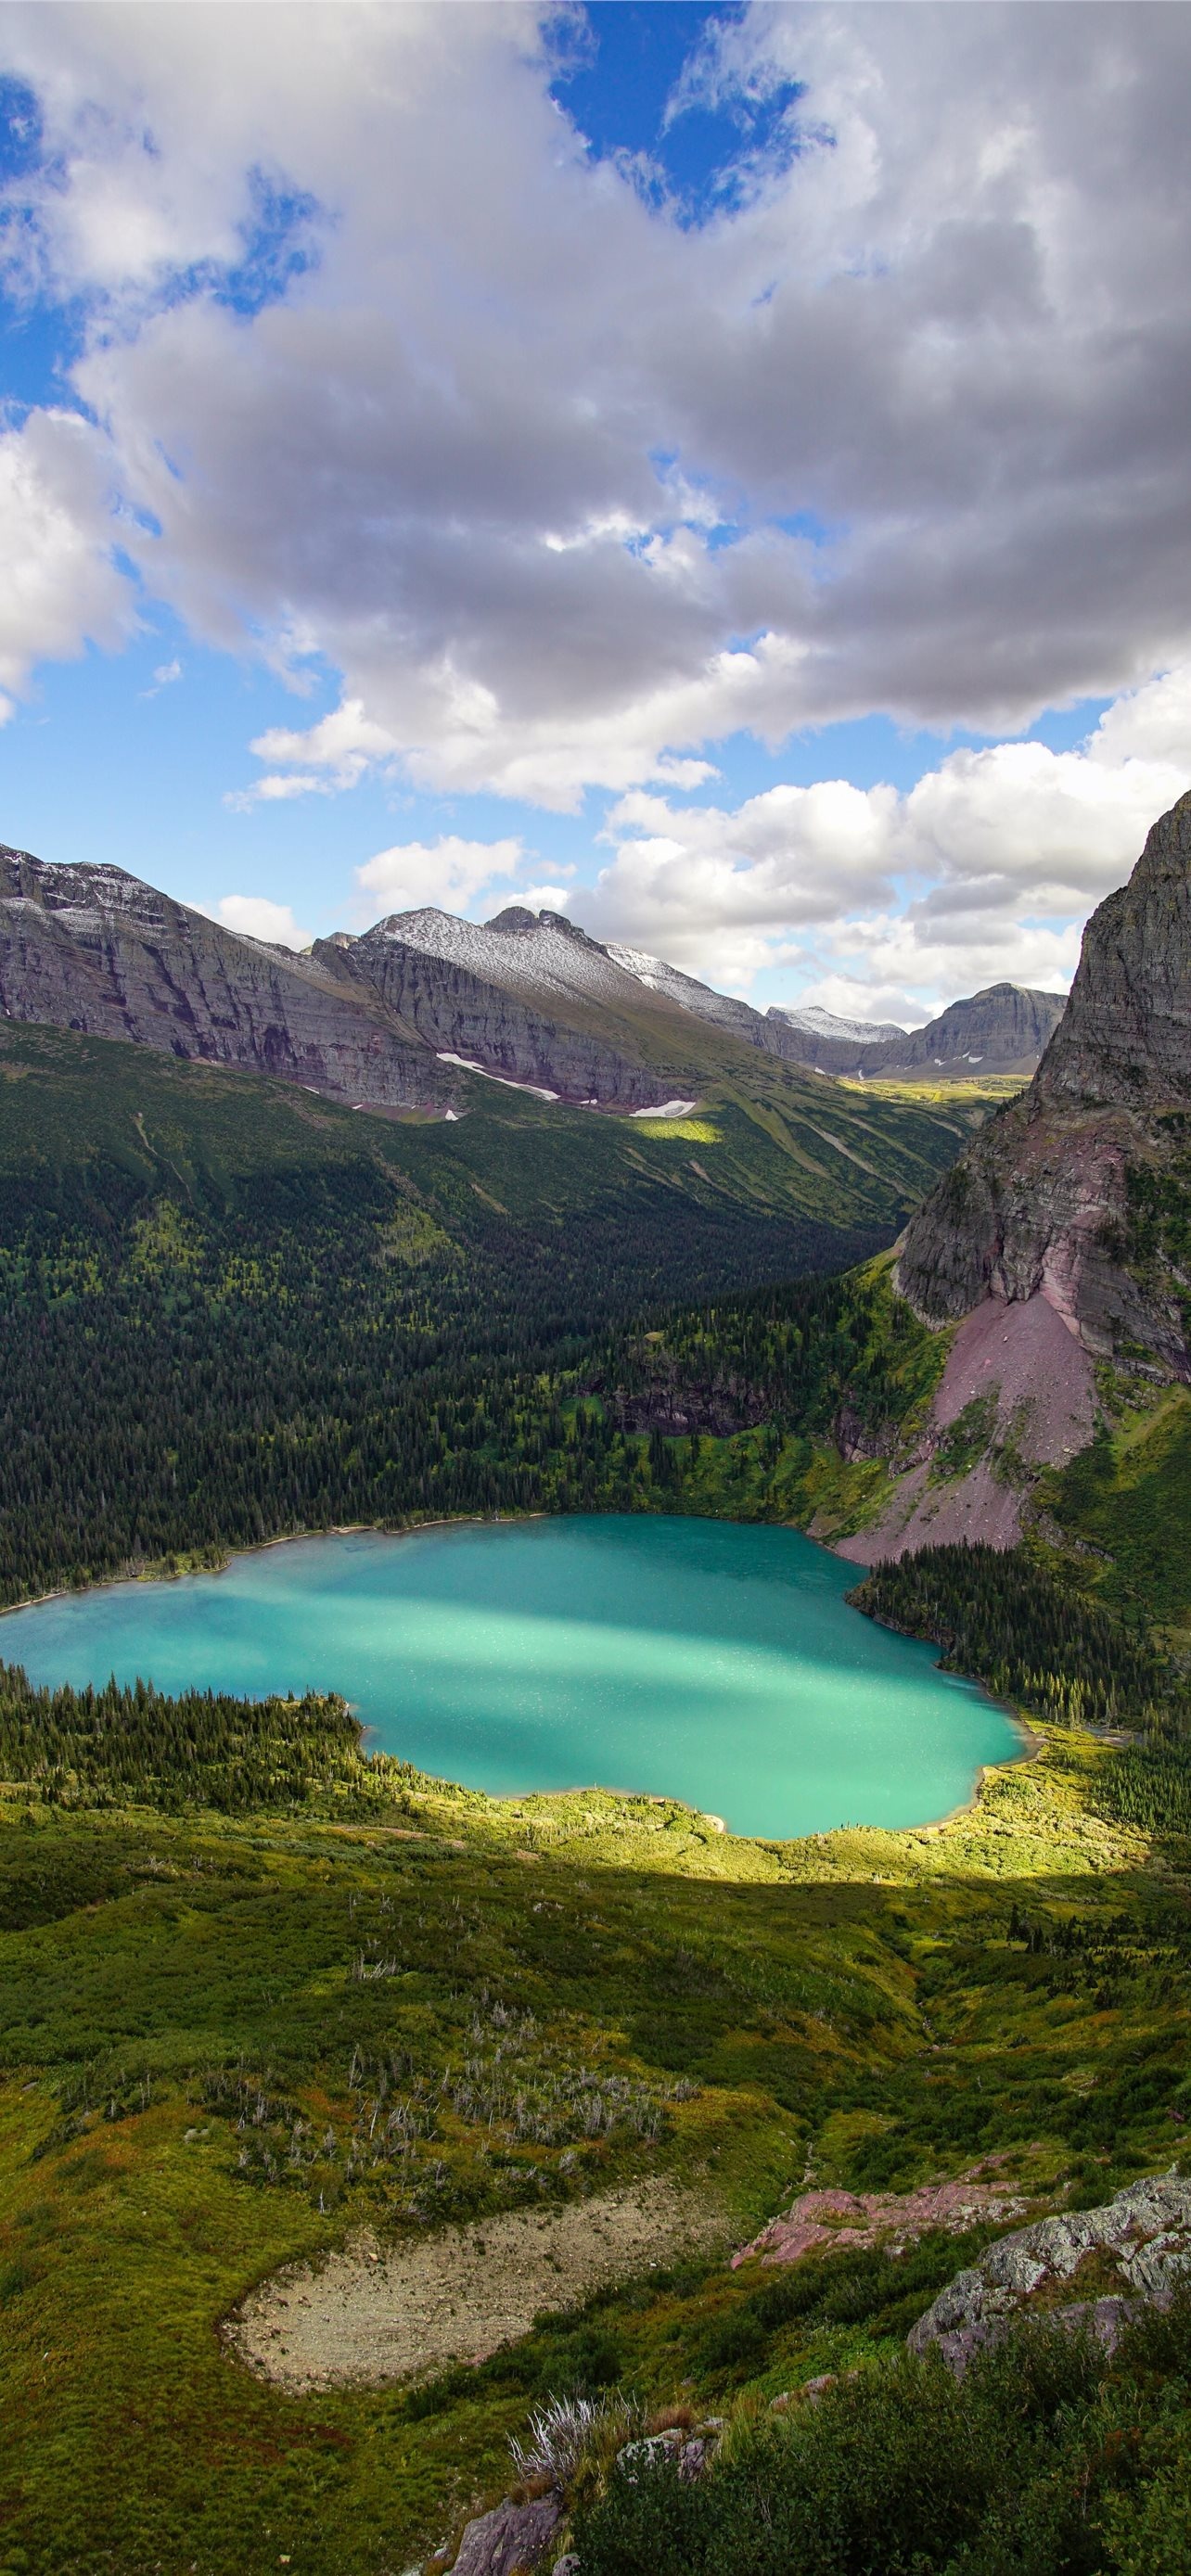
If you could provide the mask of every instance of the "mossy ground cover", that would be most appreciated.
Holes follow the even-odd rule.
[[[495,1803],[407,1776],[382,1802],[236,1817],[42,1805],[13,1794],[0,1824],[7,1925],[0,1939],[0,2284],[8,2441],[0,2474],[0,2568],[42,2570],[400,2569],[505,2477],[506,2437],[551,2390],[629,2384],[647,2399],[727,2403],[893,2347],[907,2301],[926,2303],[952,2253],[927,2245],[898,2286],[871,2265],[824,2280],[805,2308],[768,2294],[775,2276],[707,2260],[619,2286],[482,2365],[418,2389],[345,2390],[296,2400],[249,2376],[222,2351],[217,2324],[238,2297],[285,2261],[375,2231],[381,2238],[500,2208],[541,2206],[629,2177],[666,2172],[715,2193],[740,2241],[813,2176],[859,2188],[901,2187],[999,2149],[1033,2192],[1101,2197],[1127,2175],[1168,2164],[1191,2108],[1185,2069],[1191,1974],[1188,1845],[1118,1814],[1112,1746],[1055,1734],[1038,1761],[996,1774],[979,1806],[939,1830],[843,1833],[789,1846],[734,1840],[676,1804],[596,1794]]]

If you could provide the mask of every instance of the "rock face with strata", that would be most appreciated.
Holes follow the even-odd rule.
[[[1102,904],[1089,922],[1068,1007],[1027,1093],[990,1121],[908,1224],[899,1259],[896,1284],[918,1313],[934,1323],[959,1318],[990,1295],[1015,1305],[1040,1295],[1092,1356],[1108,1356],[1126,1344],[1150,1355],[1158,1371],[1191,1378],[1181,1293],[1190,1282],[1141,1276],[1129,1260],[1130,1176],[1145,1167],[1160,1179],[1184,1148],[1180,1121],[1191,1098],[1191,796],[1186,796],[1154,826],[1129,884]]]
[[[24,852],[0,848],[0,1010],[13,1020],[48,1023],[290,1080],[370,1108],[445,1108],[467,1090],[463,1065],[567,1099],[628,1111],[659,1104],[690,1078],[689,1031],[698,1023],[664,995],[651,995],[595,941],[559,916],[510,910],[491,925],[473,925],[430,910],[385,920],[358,939],[340,932],[302,955],[235,933],[116,867],[49,865]]]
[[[458,1077],[435,1060],[366,987],[350,995],[319,963],[231,932],[116,867],[47,865],[27,853],[0,848],[0,1009],[13,1020],[47,1023],[153,1047],[178,1057],[236,1066],[381,1108],[443,1104],[459,1093]]]
[[[1040,1069],[1038,1087],[1045,1099],[1088,1107],[1124,1107],[1156,1111],[1191,1103],[1191,797],[1188,793],[1154,825],[1129,883],[1106,899],[1089,921],[1068,1007]]]
[[[1003,2335],[1018,2317],[1040,2309],[1072,2327],[1087,2327],[1111,2351],[1124,2327],[1144,2304],[1166,2305],[1180,2281],[1191,2273],[1191,2182],[1174,2173],[1129,2185],[1102,2207],[1042,2219],[997,2241],[974,2266],[961,2270],[911,2330],[908,2347],[920,2356],[933,2348],[961,2376],[974,2352]],[[1080,2287],[1094,2267],[1098,2276],[1093,2294]]]
[[[581,1025],[597,995],[576,975],[570,986],[543,970],[536,979],[520,969],[519,949],[548,943],[514,935],[521,924],[514,910],[513,933],[500,933],[499,924],[473,925],[433,912],[387,918],[352,943],[316,942],[312,959],[351,988],[377,999],[440,1058],[448,1052],[513,1081],[550,1090],[564,1098],[631,1110],[658,1101],[658,1073],[605,1028]],[[607,968],[605,953],[565,922],[553,944],[593,949]]]

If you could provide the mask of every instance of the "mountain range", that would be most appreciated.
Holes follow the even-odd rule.
[[[294,1081],[348,1102],[387,1110],[459,1115],[468,1071],[572,1103],[630,1114],[700,1097],[709,1081],[755,1074],[757,1056],[804,1073],[970,1077],[1032,1070],[1062,1008],[1061,997],[999,985],[959,1003],[915,1033],[834,1020],[828,1013],[755,1009],[640,951],[597,942],[562,914],[510,906],[483,926],[431,908],[390,915],[360,936],[337,932],[300,954],[235,933],[114,866],[54,864],[6,847],[0,851],[0,1006],[5,1016],[156,1047],[183,1059],[223,1063]]]

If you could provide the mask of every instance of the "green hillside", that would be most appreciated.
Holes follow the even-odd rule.
[[[936,2369],[898,2360],[907,2326],[989,2229],[775,2274],[724,2257],[807,2183],[899,2191],[995,2155],[995,2171],[1034,2206],[1085,2205],[1171,2160],[1187,2120],[1191,1977],[1186,1811],[1163,1792],[1139,1819],[1128,1754],[1055,1732],[1041,1761],[995,1775],[981,1804],[936,1833],[849,1832],[780,1847],[729,1838],[677,1805],[594,1793],[499,1803],[347,1754],[333,1709],[270,1707],[251,1721],[258,1767],[274,1739],[273,1790],[188,1812],[145,1771],[127,1807],[90,1767],[98,1726],[73,1698],[50,1717],[75,1766],[46,1801],[27,1777],[0,1798],[0,2369],[6,2436],[0,2476],[0,2564],[17,2576],[89,2576],[92,2570],[367,2576],[414,2565],[512,2479],[507,2443],[543,2398],[572,2394],[728,2419],[734,2456],[768,2480],[764,2524],[794,2509],[800,2451],[753,2454],[773,2397],[829,2372],[851,2373],[827,2422],[873,2455],[902,2426],[868,2509],[886,2515],[934,2422],[969,2466],[958,2486],[935,2465],[917,2569],[948,2569],[1015,2488],[1035,2496],[1033,2553],[976,2563],[1029,2576],[1177,2570],[1187,2429],[1187,2363],[1079,2362],[1033,2419],[995,2389],[985,2450]],[[449,2256],[460,2223],[495,2254],[497,2226],[604,2206],[611,2191],[680,2194],[684,2240],[587,2296],[533,2291],[523,2330],[477,2368],[469,2348],[412,2384],[289,2389],[228,2360],[216,2330],[254,2285],[294,2258],[351,2246],[359,2270],[389,2243]],[[681,2496],[650,2486],[646,2526],[626,2528],[587,2486],[588,2545],[605,2570],[687,2566]],[[221,1762],[242,1782],[243,1731],[229,1702],[202,1720],[200,1794],[219,1793]],[[752,2564],[747,2512],[697,2564],[739,2576]],[[904,2563],[835,2543],[807,2564],[829,2576]],[[21,1694],[6,1695],[4,1761],[20,1760]],[[148,1703],[128,1715],[142,1748],[169,1713]],[[745,2511],[730,2482],[706,2490],[707,2509]],[[1145,2431],[1121,2451],[1105,2435],[1121,2419]],[[991,2444],[1014,2478],[974,2468]]]
[[[1191,2111],[1191,1790],[1180,1671],[1138,1612],[1157,1565],[1178,1611],[1177,1550],[1155,1498],[1182,1475],[1182,1395],[1117,1391],[1106,1437],[1051,1497],[1067,1543],[997,1561],[950,1548],[864,1586],[865,1607],[925,1634],[1033,1711],[1041,1748],[941,1829],[846,1832],[783,1845],[733,1837],[676,1802],[598,1792],[497,1802],[362,1753],[343,1703],[38,1690],[0,1673],[0,2576],[265,2576],[390,2576],[445,2567],[466,2514],[505,2492],[534,2407],[557,2397],[605,2409],[565,2488],[585,2576],[1185,2576],[1191,2322],[1182,2310],[1104,2355],[1036,2336],[955,2384],[902,2351],[907,2328],[991,2229],[929,2230],[897,2252],[836,2252],[779,2274],[726,2256],[809,2184],[899,2194],[982,2162],[1031,2210],[1089,2206],[1179,2154]],[[768,1095],[711,1095],[673,1128],[551,1109],[481,1082],[458,1124],[363,1117],[305,1093],[55,1031],[0,1031],[0,1263],[7,1333],[0,1415],[0,1584],[7,1599],[136,1564],[178,1563],[299,1527],[515,1508],[689,1511],[836,1525],[871,1508],[928,1403],[948,1347],[893,1297],[883,1255],[917,1163],[955,1150],[952,1106],[830,1101],[831,1145]],[[418,2372],[300,2386],[273,2371],[310,2284],[284,2267],[331,2254],[356,2286],[391,2255],[433,2280],[438,2357]],[[710,2417],[726,2428],[716,2468],[696,2489],[612,2466],[629,2431]],[[477,2352],[458,2266],[496,2264],[517,2228],[517,2318]],[[601,2286],[549,2251],[630,2223],[624,2254]]]

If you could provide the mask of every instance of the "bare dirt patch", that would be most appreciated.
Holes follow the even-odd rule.
[[[604,2283],[727,2238],[726,2213],[713,2197],[659,2178],[544,2211],[511,2212],[390,2246],[363,2237],[319,2266],[294,2264],[260,2285],[227,2320],[223,2335],[228,2348],[254,2372],[295,2393],[344,2383],[373,2384],[420,2376],[459,2361],[477,2361],[529,2331],[539,2311],[579,2305]]]

